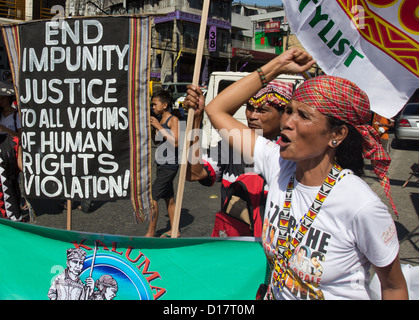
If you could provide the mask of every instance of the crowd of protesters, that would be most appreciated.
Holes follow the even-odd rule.
[[[267,283],[261,284],[258,294],[259,299],[353,299],[370,298],[366,281],[357,281],[358,286],[354,287],[354,276],[364,280],[368,279],[371,265],[380,279],[383,299],[407,299],[407,289],[399,259],[399,245],[393,221],[387,207],[360,177],[363,172],[365,158],[369,159],[394,211],[396,211],[391,195],[387,171],[390,163],[388,142],[384,149],[379,133],[392,125],[391,121],[385,125],[377,116],[373,123],[378,129],[371,127],[371,111],[367,95],[353,83],[339,77],[321,76],[309,79],[296,89],[292,85],[275,80],[280,75],[302,73],[312,67],[315,62],[309,54],[293,47],[227,88],[206,106],[202,91],[194,86],[190,85],[184,105],[194,110],[194,128],[200,128],[203,113],[206,112],[212,124],[230,146],[228,153],[239,153],[243,159],[240,163],[222,162],[222,152],[209,150],[197,161],[188,164],[187,179],[210,186],[218,179],[222,181],[221,212],[237,190],[230,189],[234,182],[250,172],[253,180],[257,177],[263,181],[263,209],[259,217],[254,217],[252,234],[260,237],[270,266],[270,273]],[[2,83],[0,89],[1,188],[2,205],[0,209],[2,217],[17,221],[26,221],[25,206],[19,188],[19,173],[22,169],[19,142],[21,127],[12,84]],[[169,142],[173,149],[173,162],[161,164],[157,161],[157,172],[153,187],[154,209],[146,237],[154,237],[158,215],[158,201],[164,198],[172,225],[175,206],[173,183],[179,167],[177,156],[179,119],[170,113],[170,97],[167,92],[159,91],[152,96],[153,111],[159,118],[151,117],[151,129],[156,143]],[[311,232],[325,235],[328,240],[322,250],[309,246],[306,235]],[[232,116],[243,104],[247,104],[248,127]],[[251,180],[246,185],[247,192],[256,183]],[[171,229],[163,237],[171,237]],[[255,129],[263,129],[260,136]],[[243,194],[237,194],[243,200]]]

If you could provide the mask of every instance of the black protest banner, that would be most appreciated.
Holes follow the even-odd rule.
[[[129,195],[130,164],[129,117],[127,90],[129,55],[129,24],[126,18],[87,17],[52,21],[39,21],[20,25],[19,102],[23,133],[21,140],[23,152],[24,178],[24,191],[29,197],[36,198],[104,199],[125,197]]]
[[[21,142],[23,150],[24,180],[24,191],[30,198],[44,198],[106,200],[130,196],[137,220],[141,222],[149,218],[152,208],[151,185],[151,154],[149,93],[150,37],[151,17],[146,15],[62,18],[49,21],[34,21],[0,26],[6,47],[18,100],[23,132]]]

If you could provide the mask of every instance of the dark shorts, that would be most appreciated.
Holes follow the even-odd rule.
[[[152,194],[153,200],[157,201],[161,199],[165,199],[174,198],[174,193],[173,182],[179,169],[166,168],[168,167],[157,165],[156,174],[156,178],[153,183],[152,188]]]

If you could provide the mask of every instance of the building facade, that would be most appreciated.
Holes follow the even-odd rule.
[[[151,73],[152,79],[164,82],[192,82],[199,34],[203,0],[149,0],[141,1],[105,0],[105,7],[109,14],[119,14],[124,11],[129,14],[154,14],[154,20],[152,30],[152,45]],[[205,84],[209,73],[216,70],[228,70],[231,56],[231,0],[212,0],[210,4],[206,34],[207,41],[204,46],[200,84]]]
[[[152,80],[164,82],[191,82],[194,70],[203,4],[203,0],[0,0],[0,19],[9,19],[23,21],[41,19],[50,19],[58,13],[57,9],[64,8],[66,16],[118,15],[123,14],[148,14],[153,15],[151,53],[151,72]],[[210,73],[214,71],[253,71],[283,51],[284,44],[284,12],[282,7],[261,7],[232,2],[234,0],[211,0],[206,33],[206,41],[204,45],[200,84],[206,85]]]
[[[286,30],[283,7],[279,6],[274,6],[264,7],[242,3],[243,2],[236,2],[232,4],[232,61],[235,71],[245,71],[250,72],[272,59],[277,55],[283,52],[284,43],[283,39],[286,34]]]

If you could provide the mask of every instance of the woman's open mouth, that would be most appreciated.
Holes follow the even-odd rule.
[[[278,143],[283,149],[283,147],[287,147],[291,142],[291,141],[285,134],[281,133],[280,135],[280,139],[279,139]]]

